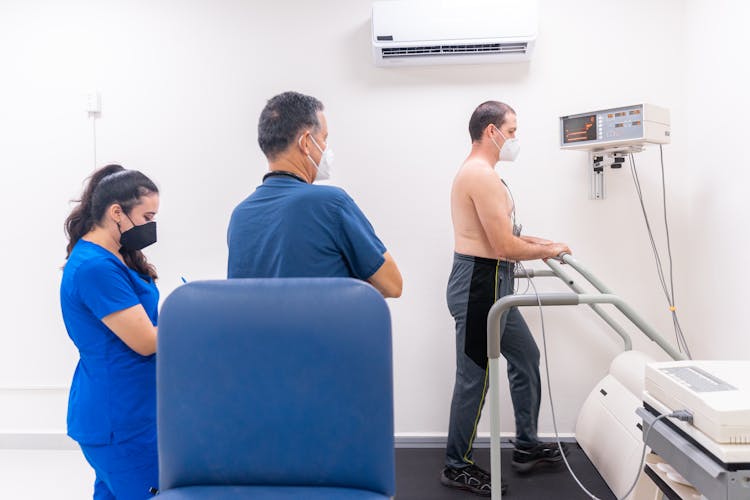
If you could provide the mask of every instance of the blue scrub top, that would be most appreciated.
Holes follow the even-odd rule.
[[[382,265],[386,249],[375,233],[373,227],[351,197],[342,188],[310,184],[289,176],[276,175],[267,178],[253,193],[236,207],[232,214],[228,230],[228,278],[278,277],[351,277],[367,281]]]
[[[108,250],[96,244],[79,239],[65,264],[60,293],[63,318],[68,334],[79,350],[80,358],[74,374],[69,396],[67,423],[69,436],[81,444],[94,445],[122,442],[145,432],[156,432],[155,355],[142,356],[131,349],[100,320],[113,313],[141,303],[153,324],[157,324],[159,292],[153,280],[130,269]]]

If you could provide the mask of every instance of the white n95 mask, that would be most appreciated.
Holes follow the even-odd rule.
[[[506,138],[504,134],[498,129],[497,129],[500,134],[505,140],[505,141],[501,149],[491,136],[490,137],[493,143],[498,148],[500,152],[499,157],[499,161],[515,161],[520,151],[520,144],[517,138]]]
[[[321,159],[319,164],[316,163],[309,154],[308,157],[317,168],[317,174],[314,180],[315,181],[329,180],[331,176],[332,164],[334,160],[334,154],[331,148],[329,147],[322,149],[311,135],[310,137],[315,145],[321,153]]]

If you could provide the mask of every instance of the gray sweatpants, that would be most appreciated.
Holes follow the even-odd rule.
[[[450,414],[449,430],[446,454],[446,466],[460,468],[472,464],[472,448],[489,383],[486,345],[488,312],[495,301],[502,297],[513,293],[513,265],[507,262],[456,253],[447,289],[447,304],[456,324],[456,376]],[[526,323],[518,310],[514,306],[502,317],[501,324],[502,333],[501,352],[507,361],[507,370],[515,418],[517,444],[523,446],[538,444],[537,427],[541,393],[539,367],[540,353]]]

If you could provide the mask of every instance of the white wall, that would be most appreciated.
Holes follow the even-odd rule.
[[[750,33],[744,23],[750,16],[750,4],[741,0],[723,0],[716,2],[692,0],[688,2],[685,30],[690,33],[685,49],[688,54],[685,76],[686,98],[684,110],[691,115],[688,133],[686,176],[691,182],[686,190],[688,202],[682,206],[687,222],[684,235],[685,251],[690,263],[684,267],[684,302],[691,306],[685,313],[695,347],[702,357],[714,359],[750,359],[750,336],[747,331],[748,299],[747,283],[750,279],[750,270],[746,264],[750,238],[747,219],[750,215],[750,198],[747,193],[750,182],[746,156],[747,134],[746,118],[750,105],[750,73],[747,68],[745,53],[750,45]]]
[[[747,201],[741,199],[738,108],[731,98],[748,81],[739,64],[739,48],[729,47],[729,56],[702,38],[708,30],[708,40],[730,36],[723,29],[731,15],[708,7],[708,2],[581,0],[576,2],[544,0],[540,4],[540,36],[532,63],[515,65],[416,67],[383,70],[372,66],[369,46],[369,1],[62,2],[7,0],[0,4],[0,165],[2,165],[2,286],[0,289],[0,386],[67,386],[77,357],[62,326],[58,305],[59,268],[65,255],[62,225],[83,180],[93,170],[91,123],[85,113],[83,95],[94,89],[102,93],[103,113],[98,123],[98,163],[118,162],[145,172],[161,186],[160,241],[148,254],[159,269],[163,297],[179,284],[181,275],[191,280],[224,277],[226,263],[225,228],[232,207],[259,183],[266,164],[256,144],[257,117],[267,98],[289,88],[317,96],[326,104],[331,144],[336,151],[335,183],[348,190],[373,223],[405,274],[404,297],[390,302],[394,324],[396,431],[401,435],[446,433],[454,369],[454,327],[445,305],[445,286],[453,257],[448,197],[452,176],[469,149],[467,120],[477,104],[488,99],[503,99],[518,110],[522,153],[516,164],[502,168],[518,202],[518,214],[527,232],[568,242],[578,258],[669,336],[670,324],[628,171],[607,173],[608,200],[589,201],[585,154],[558,150],[557,116],[604,107],[645,101],[672,108],[673,144],[665,148],[669,184],[678,302],[684,312],[683,324],[697,356],[736,357],[735,345],[749,346],[736,318],[744,280],[716,276],[715,267],[739,265],[741,248],[733,242],[747,242],[737,204],[747,212]],[[549,309],[546,318],[552,380],[560,431],[570,433],[574,427],[578,407],[619,349],[618,339],[587,309]],[[637,156],[652,217],[658,221],[658,153],[652,150]],[[733,126],[718,128],[713,119],[714,104],[720,104],[720,116],[734,124],[732,142],[720,150],[719,136]],[[552,429],[545,397],[539,431],[549,435]],[[536,310],[525,313],[541,343]],[[510,407],[503,412],[504,431],[513,432]],[[636,346],[658,355],[649,342],[637,341]],[[716,21],[712,29],[701,19],[710,14]],[[563,289],[543,281],[544,290]],[[727,302],[721,291],[737,294]],[[0,421],[0,429],[18,426]],[[710,76],[708,69],[729,77]]]

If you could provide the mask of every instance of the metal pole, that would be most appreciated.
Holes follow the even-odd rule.
[[[538,295],[533,294],[517,295],[507,295],[495,302],[488,313],[487,325],[488,359],[499,358],[500,354],[500,341],[502,333],[500,330],[501,320],[503,313],[512,307],[521,306],[536,306],[541,302],[542,305],[579,305],[579,295],[574,293],[542,293]]]
[[[589,271],[574,258],[569,254],[562,254],[562,261],[568,264],[584,277],[600,292],[606,294],[610,294],[613,292],[608,287]]]
[[[676,350],[657,330],[648,323],[620,298],[614,295],[612,291],[574,258],[568,254],[563,254],[562,257],[563,262],[567,263],[585,278],[599,291],[603,294],[608,294],[614,298],[612,302],[607,301],[603,303],[610,303],[614,305],[640,330],[651,340],[658,344],[673,360],[684,360],[688,357]]]
[[[560,294],[540,294],[538,298],[534,295],[510,295],[503,297],[492,306],[488,315],[487,326],[487,333],[489,368],[491,436],[491,500],[501,500],[501,473],[500,434],[500,395],[499,372],[500,343],[502,334],[500,327],[503,313],[512,307],[537,305],[540,300],[543,305],[575,305],[579,303],[577,295],[572,293],[564,293]]]
[[[490,469],[491,477],[491,500],[500,500],[502,495],[501,486],[501,454],[500,431],[500,408],[499,357],[489,359],[490,381],[489,389],[490,393],[490,415],[491,437],[491,465]]]
[[[541,293],[543,294],[508,295],[495,302],[489,312],[487,322],[487,342],[490,373],[490,377],[491,459],[491,495],[493,500],[501,499],[500,444],[500,428],[499,361],[501,340],[502,336],[501,323],[503,314],[512,307],[524,306],[549,305],[608,304],[613,305],[632,322],[648,337],[655,342],[675,360],[685,359],[685,356],[678,352],[668,343],[629,306],[618,296],[610,294]]]
[[[621,337],[624,343],[624,351],[632,350],[632,342],[629,335],[622,326],[618,323],[602,308],[599,305],[593,304],[588,305]],[[581,294],[585,293],[585,289],[579,285],[562,270],[562,266],[553,259],[547,259],[545,262],[559,278],[563,281],[575,292]]]
[[[544,269],[540,270],[529,269],[524,272],[517,271],[513,274],[515,278],[520,278],[549,277],[559,277],[555,273],[549,270]]]

